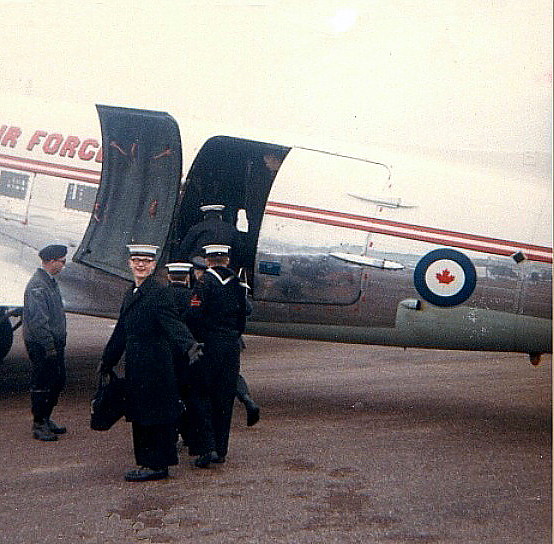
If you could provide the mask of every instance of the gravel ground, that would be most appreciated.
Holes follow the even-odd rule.
[[[93,432],[88,425],[90,399],[96,386],[95,368],[114,322],[108,320],[75,316],[69,318],[68,385],[53,418],[70,429],[57,443],[43,443],[32,439],[27,387],[28,365],[18,332],[12,352],[4,362],[0,378],[0,408],[3,426],[0,453],[4,465],[0,477],[0,542],[12,544],[88,543],[313,543],[550,543],[552,534],[551,356],[546,357],[540,367],[532,367],[522,354],[431,351],[249,337],[243,358],[243,373],[263,411],[260,423],[248,429],[243,407],[236,403],[228,462],[206,470],[193,468],[185,452],[168,480],[145,483],[124,483],[123,472],[133,466],[130,425],[122,421],[108,432]]]

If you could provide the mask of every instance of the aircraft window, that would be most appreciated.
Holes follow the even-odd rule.
[[[68,186],[65,201],[65,206],[66,208],[80,211],[91,212],[95,202],[97,189],[96,187],[82,184],[70,183]]]
[[[23,200],[25,200],[30,176],[2,170],[0,173],[0,195],[16,198]]]

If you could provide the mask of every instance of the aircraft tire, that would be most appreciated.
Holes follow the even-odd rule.
[[[1,362],[10,350],[13,342],[13,332],[12,328],[11,323],[9,319],[3,320],[4,313],[3,310],[0,314],[0,360]]]

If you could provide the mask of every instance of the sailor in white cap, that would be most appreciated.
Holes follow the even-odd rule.
[[[202,205],[200,209],[205,215],[202,221],[191,227],[182,241],[179,248],[179,255],[181,260],[190,261],[194,257],[203,255],[202,248],[208,244],[224,244],[232,247],[232,260],[238,259],[243,251],[243,237],[244,233],[240,233],[236,227],[232,224],[223,220],[223,213],[226,206],[219,204]]]
[[[168,289],[170,295],[181,321],[186,324],[186,313],[189,306],[191,294],[191,273],[193,269],[193,263],[174,262],[166,264],[169,282]],[[184,445],[189,444],[188,433],[189,422],[188,413],[189,378],[188,373],[189,363],[188,358],[184,360],[179,350],[173,349],[173,356],[180,397],[184,404],[185,408],[177,423],[177,431],[181,438],[179,449]]]
[[[173,298],[180,317],[184,322],[187,309],[190,301],[191,281],[191,273],[193,269],[193,263],[188,263],[174,262],[166,264],[168,275],[170,293]]]
[[[128,246],[129,254],[129,264],[135,283],[125,294],[118,321],[104,350],[99,370],[103,374],[109,373],[125,353],[126,405],[126,419],[132,423],[134,453],[137,467],[124,474],[127,481],[137,482],[162,479],[168,477],[168,467],[178,463],[175,435],[175,428],[182,409],[172,354],[174,350],[179,350],[182,360],[188,358],[194,361],[201,351],[185,324],[179,320],[167,288],[156,281],[153,275],[156,265],[157,246],[132,244]]]
[[[237,380],[237,389],[236,398],[245,406],[247,417],[247,426],[253,426],[260,420],[260,408],[251,396],[247,383],[243,376],[240,373]],[[208,268],[206,261],[203,257],[195,257],[192,261],[195,279],[200,280]],[[228,251],[228,246],[212,245],[214,246],[205,246],[204,253],[210,253],[212,256],[209,263],[215,263],[213,258],[216,254],[221,257],[225,257]],[[246,299],[246,311],[248,316],[252,311],[252,306]],[[188,324],[193,336],[195,333],[194,322],[189,320]],[[245,347],[244,342],[241,337],[241,350]],[[223,263],[227,262],[224,258]]]
[[[229,266],[229,246],[224,244],[209,244],[203,248],[208,267],[201,280],[197,282],[193,288],[187,320],[195,323],[194,333],[198,341],[205,345],[205,364],[200,364],[191,374],[191,404],[195,425],[195,433],[188,453],[199,456],[195,461],[196,467],[205,468],[211,463],[223,463],[227,454],[233,405],[236,392],[240,366],[240,338],[244,331],[246,320],[246,290]]]

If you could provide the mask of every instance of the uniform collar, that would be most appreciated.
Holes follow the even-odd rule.
[[[209,268],[205,271],[212,275],[223,285],[225,285],[231,281],[235,276],[233,272],[227,268],[218,266],[214,268]],[[225,278],[222,276],[226,276]]]
[[[42,274],[45,278],[47,278],[52,282],[55,284],[56,282],[55,277],[47,272],[44,268],[40,267],[38,269]]]

